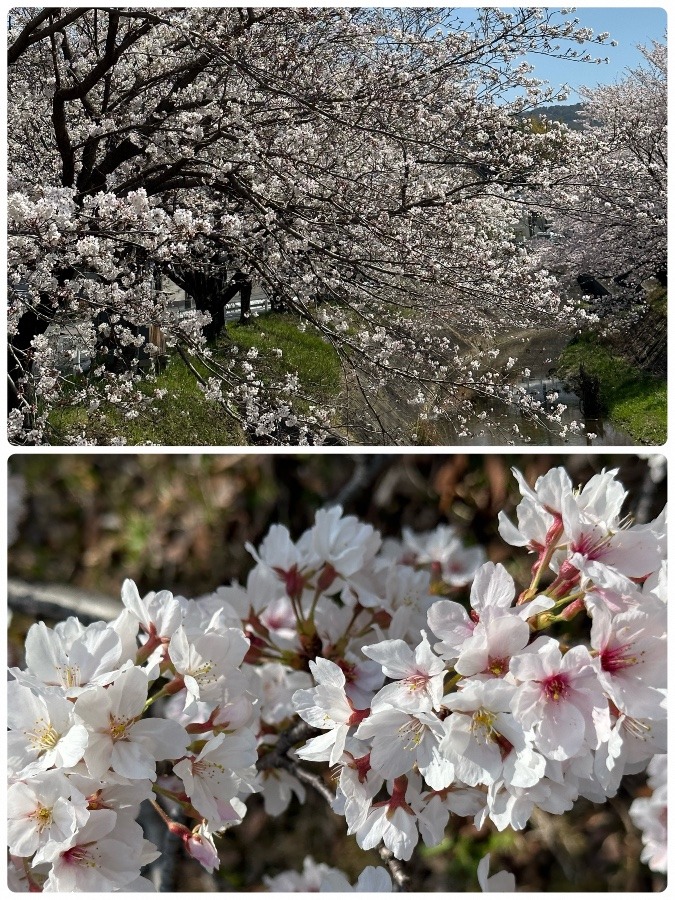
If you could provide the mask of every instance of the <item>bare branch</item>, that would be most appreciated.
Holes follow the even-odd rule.
[[[303,742],[321,733],[320,731],[314,728],[303,721],[298,721],[283,732],[281,734],[276,744],[272,749],[258,760],[257,767],[259,771],[277,767],[281,759],[285,758],[289,750],[298,743]]]
[[[391,876],[395,892],[404,892],[410,890],[410,880],[408,875],[406,874],[400,861],[395,858],[392,852],[383,846],[379,846],[379,852],[380,856]]]
[[[33,585],[11,577],[8,581],[8,605],[11,610],[40,619],[48,619],[60,622],[69,616],[76,616],[85,624],[90,624],[95,621],[110,621],[120,613],[122,606],[121,602],[105,595],[79,589],[70,586],[53,584]]]
[[[354,469],[348,482],[342,487],[333,500],[329,501],[329,505],[339,505],[346,509],[353,500],[370,485],[374,480],[391,461],[392,457],[382,454],[367,456],[360,455],[354,457]]]
[[[61,12],[58,8],[49,7],[39,12],[29,21],[12,45],[8,49],[8,65],[15,63],[26,49],[33,44],[56,33],[78,19],[83,17],[89,12],[89,8],[83,7],[72,10],[60,18],[50,22],[49,26],[40,30],[39,26]]]

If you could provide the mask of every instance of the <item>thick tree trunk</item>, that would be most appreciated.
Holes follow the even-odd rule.
[[[252,288],[251,279],[239,270],[235,271],[232,278],[228,281],[224,269],[220,269],[216,275],[192,270],[170,270],[168,276],[194,298],[196,308],[201,312],[207,312],[211,317],[211,322],[204,327],[204,334],[208,342],[214,340],[221,334],[225,324],[225,306],[241,291],[242,313],[240,322],[248,321],[250,316],[250,299]]]
[[[235,281],[238,281],[240,285],[240,313],[239,324],[248,324],[250,320],[251,314],[250,310],[252,289],[252,283],[250,279],[242,280],[238,280],[237,276],[242,273],[238,273],[235,276]]]
[[[23,394],[23,390],[19,383],[24,373],[30,370],[31,363],[30,354],[33,339],[45,333],[53,317],[53,309],[41,304],[37,309],[27,306],[25,311],[19,320],[17,333],[9,339],[7,368],[8,376],[8,412],[20,407]]]

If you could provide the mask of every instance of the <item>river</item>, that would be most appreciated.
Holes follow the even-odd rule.
[[[513,376],[512,383],[543,402],[547,395],[558,394],[552,406],[559,404],[566,406],[559,423],[536,421],[513,404],[473,395],[470,400],[477,415],[484,415],[484,422],[476,421],[475,415],[467,414],[466,433],[462,434],[457,425],[459,418],[457,412],[448,411],[447,417],[414,420],[415,408],[410,402],[418,388],[401,378],[390,380],[376,391],[362,393],[353,385],[346,398],[350,413],[350,426],[345,429],[348,444],[396,443],[429,446],[496,446],[511,445],[554,446],[635,446],[635,441],[630,435],[606,421],[585,418],[581,411],[579,397],[567,388],[556,376],[556,362],[568,342],[570,335],[551,328],[542,328],[533,333],[532,329],[504,333],[499,343],[500,355],[493,364],[498,369],[512,356],[516,361],[510,371]],[[573,421],[585,425],[581,431],[563,430]],[[441,391],[429,405],[443,406],[443,397]],[[368,424],[374,415],[384,435]],[[526,376],[522,374],[527,368],[530,374]]]
[[[586,418],[582,412],[579,397],[557,377],[556,365],[571,336],[550,327],[534,334],[522,331],[509,335],[500,342],[500,358],[510,355],[518,360],[512,370],[517,373],[529,369],[529,375],[516,378],[514,385],[545,404],[551,412],[558,403],[566,406],[559,423],[538,424],[514,407],[499,407],[492,401],[474,401],[474,407],[487,411],[491,426],[473,429],[473,435],[461,442],[473,445],[493,445],[505,443],[505,435],[509,442],[543,445],[635,446],[635,440],[627,433],[606,420]],[[563,427],[573,422],[584,424],[582,431],[566,431],[561,438]],[[558,395],[554,401],[547,403],[547,397]]]

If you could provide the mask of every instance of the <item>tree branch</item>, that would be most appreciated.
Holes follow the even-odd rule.
[[[410,878],[405,872],[400,861],[395,858],[392,852],[382,845],[377,850],[392,879],[394,892],[404,892],[410,890]]]
[[[84,624],[90,624],[95,621],[109,621],[115,618],[123,608],[121,602],[107,596],[77,589],[70,586],[53,584],[33,585],[11,577],[7,584],[8,607],[12,610],[39,619],[47,619],[60,622],[69,616],[76,616]]]
[[[279,767],[280,760],[287,757],[287,753],[295,745],[321,733],[321,732],[303,721],[300,720],[281,733],[277,742],[272,749],[260,758],[256,764],[258,771]]]
[[[327,505],[339,505],[346,509],[356,496],[365,490],[391,461],[392,457],[382,454],[376,454],[369,456],[359,455],[354,457],[354,469],[348,481]]]
[[[38,30],[40,25],[49,20],[61,11],[57,8],[46,8],[40,12],[28,22],[15,41],[8,49],[8,65],[15,63],[29,46],[51,36],[76,20],[83,17],[89,12],[89,8],[83,7],[78,7],[55,21],[51,21],[48,27]]]
[[[276,745],[258,760],[256,766],[260,772],[274,767],[284,769],[311,787],[331,806],[336,797],[319,776],[305,769],[286,755],[296,744],[322,733],[303,721],[299,721],[282,732]],[[379,854],[392,879],[394,892],[403,892],[409,890],[409,878],[401,864],[388,849],[381,845],[378,848]]]

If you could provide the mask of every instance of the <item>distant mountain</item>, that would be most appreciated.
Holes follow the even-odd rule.
[[[565,124],[570,128],[576,130],[580,130],[582,126],[582,120],[581,115],[583,108],[583,103],[577,103],[566,105],[550,105],[538,107],[527,114],[527,118],[546,116],[549,120],[559,121]]]

